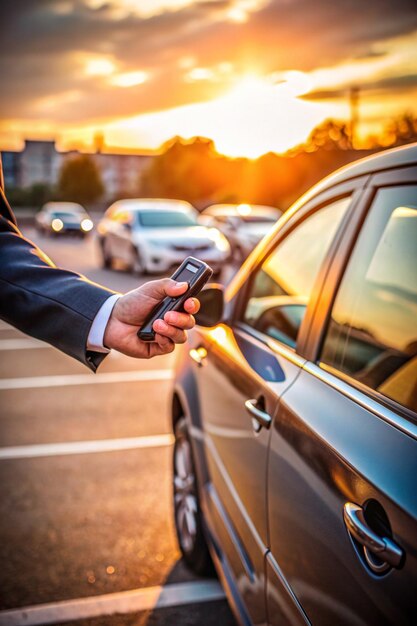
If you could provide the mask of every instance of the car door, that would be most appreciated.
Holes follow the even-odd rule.
[[[228,324],[222,324],[211,330],[200,329],[194,334],[191,354],[201,366],[196,369],[209,478],[205,491],[205,513],[214,537],[218,544],[252,622],[259,625],[266,622],[264,565],[268,546],[266,487],[268,449],[271,423],[280,395],[294,383],[303,362],[296,353],[295,346],[298,331],[306,312],[308,301],[323,261],[331,247],[336,233],[347,218],[352,199],[352,185],[333,197],[322,196],[312,214],[310,205],[287,225],[287,234],[279,233],[267,252],[252,256],[252,264],[236,279],[242,283],[229,289],[241,293],[233,307],[233,320]]]
[[[305,619],[320,626],[415,625],[417,617],[417,492],[415,482],[417,467],[417,187],[417,171],[409,169],[408,174],[395,172],[376,176],[368,190],[362,209],[366,218],[357,237],[345,236],[323,285],[320,300],[313,317],[305,354],[308,358],[295,382],[283,395],[272,428],[268,475],[268,510],[270,549],[267,558],[268,623],[277,626],[294,620],[282,621],[282,587],[287,586]]]

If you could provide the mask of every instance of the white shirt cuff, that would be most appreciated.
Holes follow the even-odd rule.
[[[120,294],[114,294],[106,300],[99,310],[94,319],[88,335],[87,344],[87,350],[102,353],[109,353],[110,349],[106,348],[103,343],[106,327],[115,304],[121,296]]]

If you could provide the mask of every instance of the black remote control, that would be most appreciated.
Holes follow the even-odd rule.
[[[197,295],[212,275],[213,271],[209,265],[193,257],[188,256],[171,277],[178,282],[187,282],[189,286],[188,290],[183,294],[175,298],[171,297],[167,297],[154,308],[148,316],[137,334],[140,339],[144,341],[155,341],[155,332],[153,329],[154,322],[158,319],[163,319],[164,315],[169,311],[184,311],[183,307],[186,300]]]

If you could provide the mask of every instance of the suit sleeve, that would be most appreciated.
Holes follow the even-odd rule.
[[[57,268],[42,251],[22,235],[13,220],[0,215],[0,317],[20,330],[32,336],[49,343],[69,355],[80,361],[94,371],[106,355],[86,350],[87,338],[95,316],[107,298],[115,293],[89,281],[79,274]]]

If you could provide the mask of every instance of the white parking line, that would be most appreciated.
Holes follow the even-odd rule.
[[[73,442],[57,443],[37,444],[17,446],[9,446],[0,448],[0,460],[4,460],[30,458],[95,453],[144,448],[162,447],[172,445],[174,438],[171,434],[156,435],[113,439],[78,441]]]
[[[37,349],[52,348],[49,344],[33,339],[29,338],[18,338],[16,339],[6,339],[0,340],[0,351],[4,351],[8,350],[10,351],[26,349]]]
[[[148,370],[136,371],[108,372],[94,375],[93,373],[84,374],[44,376],[6,379],[0,379],[0,390],[39,388],[63,386],[87,385],[117,383],[168,380],[172,378],[173,374],[172,370],[166,369],[164,370]]]
[[[104,616],[133,613],[148,610],[221,600],[225,597],[224,592],[217,581],[191,582],[152,587],[98,596],[38,605],[0,612],[0,626],[33,626],[46,625]]]

